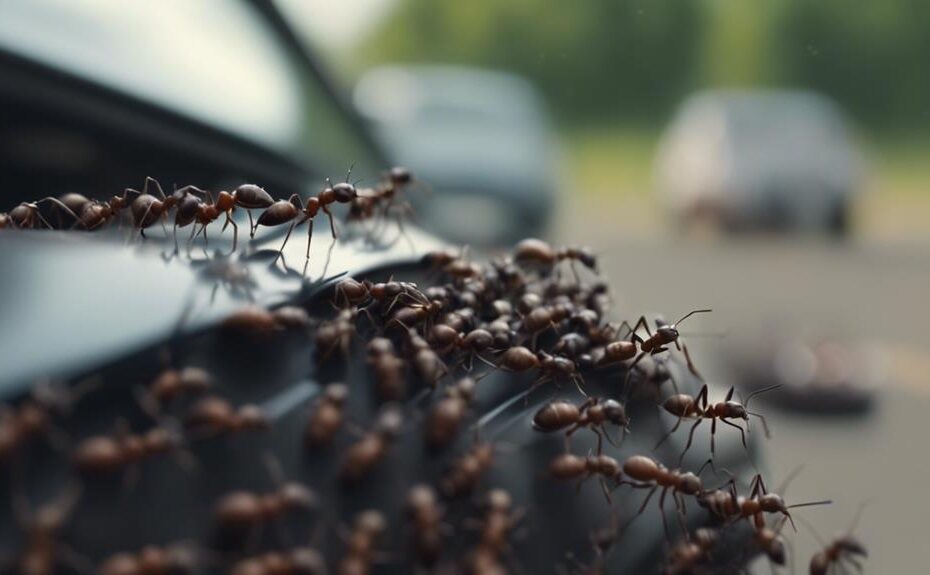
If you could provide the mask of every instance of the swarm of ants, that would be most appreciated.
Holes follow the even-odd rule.
[[[326,461],[332,472],[287,479],[270,450],[263,461],[275,482],[269,487],[234,486],[213,502],[212,531],[195,541],[154,541],[140,549],[115,549],[107,556],[89,556],[62,535],[71,517],[79,512],[84,487],[109,476],[138,477],[140,467],[168,465],[173,457],[188,474],[211,472],[194,452],[204,442],[238,444],[240,437],[273,433],[276,420],[258,404],[233,402],[219,377],[195,365],[169,366],[141,377],[133,396],[149,425],[135,429],[119,418],[101,433],[70,437],[64,429],[75,405],[98,391],[44,386],[0,412],[0,464],[13,477],[41,442],[68,461],[73,479],[59,498],[34,509],[20,487],[11,488],[20,535],[17,546],[0,549],[1,569],[33,574],[95,570],[109,575],[216,572],[258,574],[368,573],[387,566],[419,572],[494,574],[521,571],[515,547],[535,511],[489,478],[509,447],[500,437],[506,426],[487,437],[485,427],[515,402],[535,400],[533,415],[515,418],[542,443],[556,438],[558,452],[543,469],[530,470],[555,486],[572,481],[579,491],[590,478],[598,482],[611,527],[590,532],[592,560],[585,563],[572,552],[553,571],[572,573],[607,573],[611,553],[623,547],[628,530],[655,497],[667,541],[664,562],[655,569],[670,574],[739,571],[759,553],[776,566],[786,565],[785,524],[795,527],[791,509],[831,503],[827,501],[788,503],[757,474],[742,494],[736,479],[714,481],[717,429],[735,428],[745,449],[752,416],[769,436],[766,418],[730,392],[714,403],[706,383],[696,392],[678,388],[682,374],[703,382],[678,326],[708,309],[694,309],[672,324],[642,316],[633,321],[613,319],[608,285],[599,274],[597,256],[584,247],[554,247],[540,239],[527,239],[485,265],[470,260],[465,250],[426,252],[421,261],[429,286],[391,277],[383,281],[343,277],[330,285],[327,312],[291,305],[274,309],[242,308],[217,328],[236,337],[302,332],[312,337],[315,349],[307,358],[321,375],[362,368],[375,391],[371,395],[340,381],[324,382],[303,411],[299,444],[309,460]],[[142,237],[150,227],[170,222],[177,242],[177,229],[191,226],[190,244],[221,217],[238,241],[237,208],[248,212],[251,237],[260,227],[288,226],[279,256],[295,228],[307,224],[307,258],[318,213],[326,214],[333,239],[337,237],[332,207],[347,203],[349,221],[382,221],[411,211],[399,193],[416,181],[408,170],[394,167],[371,189],[358,188],[347,181],[330,185],[305,201],[296,195],[280,200],[252,183],[216,193],[187,185],[167,195],[155,179],[103,202],[72,193],[22,204],[0,216],[0,228],[93,231],[127,218]],[[331,492],[320,475],[351,499],[396,460],[399,442],[418,441],[437,471],[414,472],[409,483],[390,487],[403,506],[403,523],[394,526],[390,512],[375,507],[346,512],[319,492]],[[638,431],[629,401],[646,388],[657,401],[653,407],[670,427],[650,453],[622,453],[627,435]],[[810,573],[819,574],[841,565],[859,566],[867,551],[849,530],[810,559]],[[698,470],[681,467],[702,422],[710,427],[709,460]],[[500,407],[483,413],[477,398],[503,380],[524,382]],[[672,464],[659,449],[687,421],[687,443]],[[751,553],[725,554],[723,541],[737,529],[747,530]],[[285,534],[289,519],[312,525],[318,535],[297,543]],[[375,398],[365,420],[351,408],[361,395]],[[617,499],[636,500],[637,512],[621,518]],[[320,542],[320,530],[339,531],[339,545]],[[670,527],[666,517],[668,499],[678,521]],[[589,438],[594,444],[586,453],[574,445]],[[704,525],[694,529],[694,513],[704,514]],[[592,390],[591,380],[608,382]]]

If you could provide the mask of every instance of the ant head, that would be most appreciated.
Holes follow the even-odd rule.
[[[359,514],[356,519],[355,524],[358,530],[374,535],[378,535],[384,532],[387,527],[387,520],[381,512],[374,510],[367,510]]]
[[[701,480],[693,473],[687,472],[680,475],[678,485],[678,489],[679,491],[688,495],[696,495],[702,492],[703,488]]]
[[[381,434],[391,438],[396,437],[401,431],[403,424],[403,417],[399,409],[392,408],[388,408],[380,414],[376,423],[376,430]]]
[[[864,545],[857,539],[850,535],[846,535],[837,539],[835,543],[839,548],[848,553],[861,555],[868,557],[868,552]]]
[[[336,201],[340,203],[349,203],[357,197],[357,190],[355,186],[347,182],[339,183],[332,186],[332,190]]]
[[[744,405],[738,402],[732,401],[725,402],[728,417],[733,418],[737,418],[741,419],[748,420],[748,413]]]
[[[580,248],[577,253],[579,261],[586,267],[592,270],[597,270],[597,258],[592,251],[588,248]]]
[[[665,341],[670,342],[676,341],[679,337],[679,331],[675,327],[664,325],[656,328],[656,333],[661,339]]]
[[[770,513],[780,512],[783,513],[787,513],[787,508],[783,499],[781,496],[775,493],[766,493],[758,497],[759,505],[763,511]]]
[[[506,512],[510,510],[512,506],[512,497],[507,491],[497,488],[499,489],[493,489],[486,495],[485,505],[489,511],[502,512]]]
[[[326,386],[325,395],[326,399],[332,403],[338,405],[343,405],[348,398],[349,393],[348,386],[342,383],[333,383]]]
[[[625,427],[629,422],[624,406],[619,402],[613,399],[608,399],[601,404],[608,420],[612,423],[621,427]]]
[[[394,166],[388,173],[388,178],[393,185],[405,185],[411,183],[413,179],[412,173],[406,167]]]

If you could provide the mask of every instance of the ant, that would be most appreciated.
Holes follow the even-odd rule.
[[[505,351],[500,357],[497,367],[506,371],[521,373],[534,369],[539,369],[541,373],[537,380],[533,383],[530,389],[533,389],[549,381],[556,381],[561,377],[568,377],[575,385],[578,390],[583,396],[588,397],[583,388],[583,380],[575,362],[565,357],[551,355],[543,351],[535,353],[523,346],[513,346]]]
[[[57,501],[43,505],[33,511],[26,496],[21,492],[13,498],[13,508],[24,535],[24,545],[15,557],[17,572],[32,575],[52,575],[58,572],[60,564],[66,564],[77,571],[86,572],[94,571],[89,561],[61,540],[60,535],[80,498],[82,488],[73,485],[65,490]]]
[[[435,389],[439,381],[450,372],[449,368],[427,342],[412,329],[408,329],[407,336],[410,359],[415,371],[422,381],[431,389]]]
[[[318,362],[322,363],[328,360],[337,349],[345,359],[350,356],[350,348],[354,337],[358,332],[356,324],[359,309],[353,307],[340,310],[335,317],[330,320],[325,320],[320,323],[315,333],[316,343],[316,354]]]
[[[155,575],[164,574],[185,575],[193,573],[196,569],[198,562],[196,556],[186,544],[164,546],[147,545],[137,552],[123,552],[114,554],[104,560],[97,571],[101,575]]]
[[[207,201],[200,204],[196,217],[197,223],[201,225],[201,229],[192,235],[191,241],[202,232],[204,236],[204,243],[207,244],[207,226],[222,215],[226,216],[222,232],[231,224],[234,230],[233,252],[236,248],[238,239],[238,226],[231,216],[237,206],[246,210],[249,218],[250,229],[255,229],[251,210],[268,208],[275,203],[269,192],[254,184],[242,184],[232,192],[220,191],[215,200],[210,192],[206,193]]]
[[[436,493],[432,487],[426,484],[416,484],[409,490],[407,496],[406,509],[412,528],[412,546],[419,564],[425,567],[430,567],[436,563],[440,557],[443,545],[443,509],[438,503]]]
[[[376,384],[377,392],[382,399],[388,401],[396,401],[402,397],[406,389],[406,380],[405,376],[406,364],[396,353],[393,342],[389,339],[381,337],[371,339],[367,347],[367,357],[366,362],[371,366]]]
[[[215,507],[214,515],[217,526],[223,534],[236,538],[249,533],[257,539],[260,529],[267,524],[280,520],[288,513],[299,510],[314,510],[318,504],[318,498],[314,491],[301,483],[285,480],[279,461],[268,455],[264,462],[277,487],[273,491],[261,493],[242,490],[229,492],[220,498]]]
[[[165,369],[156,376],[144,391],[143,404],[147,406],[150,413],[157,413],[159,407],[187,395],[201,394],[212,388],[215,382],[213,376],[206,370],[196,367],[186,367],[179,370],[173,368]]]
[[[441,480],[441,488],[446,497],[455,498],[464,496],[473,492],[481,478],[493,465],[495,448],[491,443],[476,441],[477,442],[464,453],[453,461]]]
[[[332,383],[326,387],[321,397],[317,399],[312,409],[304,431],[305,444],[311,448],[317,448],[331,443],[336,433],[344,422],[344,412],[349,393],[349,387],[342,383]]]
[[[635,343],[624,340],[617,340],[609,343],[602,348],[602,352],[596,361],[596,367],[607,367],[632,359],[636,354],[636,347]]]
[[[121,196],[112,196],[110,200],[104,201],[91,200],[80,194],[71,193],[62,195],[58,200],[67,207],[66,213],[73,216],[76,224],[80,224],[81,228],[88,231],[93,231],[102,227],[118,216],[138,198],[140,192],[127,188]]]
[[[390,281],[379,283],[373,283],[367,280],[360,282],[351,278],[345,278],[337,283],[335,288],[334,307],[342,308],[354,305],[359,305],[373,300],[383,304],[388,301],[392,302],[385,309],[389,312],[403,295],[412,303],[423,303],[429,301],[423,293],[419,291],[415,283]]]
[[[635,455],[626,459],[623,464],[623,473],[635,481],[626,481],[622,482],[636,489],[650,489],[634,519],[643,513],[649,502],[656,491],[661,488],[659,507],[666,535],[668,531],[665,515],[664,504],[666,494],[670,491],[677,511],[682,530],[686,531],[684,517],[686,513],[686,508],[684,496],[696,496],[703,493],[703,484],[698,474],[676,470],[670,470],[650,457],[639,455]]]
[[[437,449],[446,446],[455,439],[467,414],[469,406],[474,398],[476,387],[476,380],[465,376],[446,388],[444,397],[437,401],[430,412],[425,429],[426,443],[431,449]]]
[[[761,474],[756,474],[750,482],[750,496],[746,498],[738,495],[735,482],[732,478],[728,483],[729,489],[719,489],[701,493],[697,499],[698,503],[713,514],[729,522],[734,522],[742,518],[753,519],[756,529],[764,526],[764,513],[779,513],[786,517],[796,531],[793,519],[788,510],[793,508],[831,504],[831,500],[825,500],[801,503],[788,506],[780,495],[767,491]]]
[[[347,448],[341,463],[339,473],[340,479],[345,483],[355,483],[367,476],[386,457],[389,448],[399,434],[403,426],[403,417],[399,408],[390,405],[382,409],[371,429],[363,434],[359,440]]]
[[[514,510],[512,497],[507,491],[497,488],[488,492],[483,505],[485,509],[483,519],[475,523],[480,532],[479,542],[468,558],[469,572],[475,575],[489,573],[502,573],[506,572],[500,564],[500,559],[509,549],[509,538],[514,529],[520,522],[525,512],[521,509]]]
[[[566,432],[566,440],[579,429],[588,428],[597,436],[598,442],[597,453],[602,454],[602,442],[605,435],[610,445],[617,446],[605,428],[605,423],[611,423],[619,427],[624,436],[628,430],[629,420],[623,405],[616,400],[594,397],[590,397],[579,406],[564,400],[556,400],[549,403],[538,410],[533,419],[533,429],[544,432],[554,432],[568,428]]]
[[[567,452],[556,456],[549,464],[549,474],[556,478],[564,480],[579,479],[578,488],[590,477],[597,475],[603,492],[609,504],[613,501],[607,484],[608,480],[613,481],[615,487],[620,485],[622,478],[622,471],[620,463],[613,457],[601,454],[582,457]]]
[[[5,463],[29,442],[40,436],[44,436],[55,446],[64,446],[69,442],[64,434],[54,423],[56,417],[66,415],[77,401],[97,386],[99,381],[91,379],[68,388],[50,383],[40,383],[34,386],[30,396],[16,406],[0,405],[0,463]]]
[[[229,330],[245,334],[262,335],[285,330],[305,328],[310,325],[311,320],[305,309],[295,306],[284,306],[271,310],[258,306],[250,305],[239,309],[226,317],[222,323],[222,327]]]
[[[387,529],[387,520],[381,512],[374,510],[366,510],[356,515],[353,526],[346,538],[347,549],[344,556],[340,562],[338,571],[342,575],[364,574],[369,572],[371,564],[378,560],[379,553],[374,548]]]
[[[39,204],[45,202],[49,202],[57,206],[62,209],[76,220],[78,219],[74,212],[59,200],[52,197],[47,197],[35,202],[23,202],[12,209],[6,214],[0,215],[0,228],[8,227],[22,229],[36,229],[40,223],[50,230],[54,228],[45,218],[39,210]]]
[[[147,176],[141,192],[133,189],[127,189],[127,193],[131,193],[136,196],[130,207],[133,218],[134,226],[139,230],[141,237],[145,238],[145,229],[150,227],[160,222],[164,225],[163,219],[170,210],[176,206],[179,198],[174,195],[166,196],[159,182]],[[152,194],[149,190],[150,186],[154,186],[159,198]]]
[[[868,552],[864,544],[852,535],[861,517],[864,506],[860,506],[847,532],[826,543],[817,534],[813,527],[809,526],[823,549],[813,555],[810,561],[809,569],[810,575],[826,575],[833,566],[842,566],[844,561],[850,563],[857,571],[862,572],[862,566],[856,556],[868,558]]]
[[[240,560],[233,564],[229,571],[230,575],[324,575],[328,573],[325,558],[318,550],[308,546],[302,546],[280,551],[269,551],[254,557]]]
[[[666,564],[663,570],[663,575],[686,575],[695,572],[698,566],[708,562],[718,542],[720,535],[718,531],[711,528],[703,527],[697,529],[689,536],[676,544],[666,553]]]
[[[765,436],[769,439],[770,433],[765,418],[760,414],[748,410],[748,405],[753,396],[776,389],[781,385],[775,385],[758,390],[749,395],[743,404],[732,400],[735,388],[730,388],[723,402],[708,404],[708,387],[705,383],[696,397],[685,394],[678,394],[670,397],[663,402],[662,407],[669,413],[678,417],[676,424],[659,442],[656,447],[660,445],[672,434],[676,431],[684,419],[696,419],[690,430],[687,443],[679,458],[679,466],[692,443],[695,430],[705,420],[711,420],[711,450],[712,458],[715,453],[715,442],[716,424],[718,420],[723,423],[739,430],[744,448],[748,449],[744,429],[728,420],[733,419],[741,419],[747,422],[747,432],[748,428],[749,415],[758,417],[762,423]]]
[[[99,476],[129,470],[134,474],[139,472],[137,466],[144,461],[164,454],[173,453],[177,455],[182,466],[189,469],[192,465],[189,456],[185,456],[180,436],[165,427],[155,426],[143,433],[137,434],[130,432],[123,422],[114,435],[100,435],[87,438],[79,443],[72,454],[72,462],[78,473],[84,476]]]
[[[429,341],[435,351],[442,356],[447,355],[454,350],[461,350],[467,354],[463,361],[468,364],[465,371],[470,371],[475,358],[493,367],[496,367],[480,354],[490,350],[494,343],[494,337],[487,329],[477,328],[465,333],[461,333],[453,327],[442,323],[438,323],[431,328],[429,335]]]
[[[697,309],[686,314],[672,324],[666,324],[658,320],[655,335],[651,331],[645,316],[641,316],[637,322],[631,327],[625,322],[620,325],[626,325],[630,330],[630,340],[639,343],[641,352],[629,367],[624,384],[624,388],[628,384],[633,369],[641,359],[647,355],[654,355],[667,351],[667,346],[673,343],[685,356],[688,368],[699,380],[704,380],[693,364],[686,344],[680,340],[680,333],[678,329],[678,325],[693,315],[701,313],[710,313],[712,309]],[[648,336],[645,340],[636,333],[641,325],[646,331]]]
[[[232,434],[244,431],[258,431],[268,429],[269,425],[264,413],[258,406],[251,404],[245,404],[235,408],[225,399],[215,395],[210,395],[200,400],[190,409],[185,420],[186,427],[204,434],[204,436],[209,437],[226,434]]]
[[[525,268],[537,268],[548,275],[559,262],[568,260],[577,281],[578,275],[574,262],[578,262],[597,274],[597,258],[588,248],[576,248],[572,247],[556,249],[549,244],[539,239],[529,238],[521,241],[514,247],[513,256],[515,263]]]

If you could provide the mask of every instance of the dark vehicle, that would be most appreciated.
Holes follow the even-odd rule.
[[[85,572],[118,551],[136,552],[147,545],[190,544],[203,573],[223,571],[229,558],[214,547],[213,512],[220,495],[233,489],[272,490],[278,474],[310,485],[324,506],[300,524],[269,526],[243,548],[246,554],[308,543],[324,551],[331,565],[344,555],[345,543],[333,529],[313,529],[314,525],[348,525],[362,509],[380,509],[392,527],[384,538],[385,560],[374,565],[374,572],[411,572],[405,548],[403,492],[419,481],[438,483],[453,454],[465,452],[477,438],[498,443],[500,451],[481,488],[505,487],[525,514],[526,535],[513,541],[512,563],[529,573],[575,567],[564,553],[592,562],[591,530],[611,525],[610,509],[594,478],[580,492],[539,472],[565,448],[560,437],[538,435],[530,424],[534,411],[551,398],[551,390],[520,399],[532,381],[498,371],[484,380],[471,407],[470,427],[442,457],[423,449],[415,406],[432,398],[409,399],[396,446],[363,487],[337,488],[338,458],[352,438],[346,432],[335,449],[308,457],[300,443],[310,402],[336,377],[349,383],[346,419],[367,429],[377,417],[362,353],[352,355],[345,370],[333,372],[316,367],[314,329],[256,338],[229,334],[222,320],[246,305],[301,304],[316,318],[332,314],[333,282],[344,275],[381,281],[392,276],[428,284],[431,272],[420,264],[422,254],[441,245],[427,234],[408,228],[408,241],[374,239],[340,221],[341,241],[315,238],[309,264],[303,270],[304,246],[293,239],[284,252],[285,266],[271,265],[285,231],[263,233],[251,242],[240,233],[240,251],[225,257],[231,234],[211,240],[212,257],[197,244],[191,257],[172,257],[170,238],[141,241],[131,229],[96,235],[40,230],[0,230],[0,393],[4,402],[20,406],[36,381],[83,390],[56,430],[64,442],[38,442],[26,458],[1,463],[0,556],[5,561],[37,538],[50,544],[33,548],[66,572]],[[109,11],[91,13],[87,3],[4,2],[0,23],[0,181],[4,210],[22,201],[69,191],[102,199],[151,175],[166,183],[220,189],[247,181],[261,182],[276,197],[317,192],[325,177],[341,178],[353,161],[353,176],[372,181],[388,162],[269,1],[111,3]],[[167,366],[195,366],[208,370],[231,403],[256,405],[267,418],[267,430],[246,436],[209,438],[105,480],[78,480],[72,471],[99,468],[99,460],[63,457],[78,441],[119,429],[141,431],[157,422],[170,431],[181,423],[148,408],[138,391]],[[609,555],[610,571],[657,572],[667,541],[655,503],[624,533],[622,549]],[[676,434],[654,453],[651,448],[673,422],[655,417],[655,399],[629,402],[628,412],[638,425],[616,456],[649,453],[675,467],[686,437]],[[744,450],[733,433],[717,437],[716,464],[737,474],[746,469]],[[223,50],[235,64],[227,70],[208,69],[196,56],[208,50]],[[626,489],[615,494],[615,507],[624,519],[633,516],[641,498]],[[446,510],[459,526],[478,513],[462,498]],[[608,393],[620,383],[615,375],[586,381],[587,393]],[[672,364],[678,386],[695,394],[697,387],[681,366]],[[593,434],[579,433],[572,443],[579,454],[595,447]],[[62,525],[35,511],[47,502],[62,514]],[[708,520],[698,507],[689,506],[686,519],[694,526]],[[692,447],[684,466],[697,469],[707,459]],[[556,394],[580,403],[583,399],[573,386],[563,385]],[[743,545],[733,545],[714,557],[743,556]],[[696,445],[708,446],[708,424],[695,435]],[[726,393],[713,387],[711,399]]]

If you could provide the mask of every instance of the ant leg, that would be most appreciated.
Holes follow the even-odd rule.
[[[684,417],[679,417],[676,423],[671,430],[667,432],[653,448],[655,450],[665,442],[679,427],[683,421]]]
[[[705,419],[699,417],[690,430],[687,443],[679,458],[678,465],[680,467],[683,460],[684,456],[687,452],[692,444],[693,440],[693,436],[696,429]]]
[[[706,384],[704,384],[695,399],[695,404],[701,402],[702,407],[702,411],[706,411],[708,407],[708,388]]]
[[[143,188],[142,193],[143,195],[147,194],[152,195],[148,190],[150,184],[154,184],[154,185],[162,200],[166,200],[167,199],[159,182],[153,178],[147,176]]]
[[[254,223],[252,214],[251,209],[246,209],[247,213],[249,217],[250,235],[251,238],[254,238],[255,233],[257,229],[257,228]]]
[[[690,355],[687,345],[683,341],[681,344],[681,349],[685,357],[688,370],[698,379],[703,382],[704,380],[703,376],[699,372],[695,366]],[[678,343],[676,339],[676,346]]]
[[[603,436],[601,432],[594,427],[590,427],[591,431],[597,436],[597,455],[599,456],[602,454]]]
[[[230,216],[229,212],[226,212],[226,220],[224,224],[223,230],[225,230],[226,226],[230,224],[233,226],[233,245],[232,249],[230,253],[234,253],[237,249],[238,235],[238,226],[234,220]]]
[[[327,206],[323,206],[322,209],[326,214],[328,218],[331,230],[331,234],[333,239],[337,239],[338,237],[335,228],[334,219],[332,213]]]
[[[686,509],[684,497],[679,492],[675,491],[672,496],[676,506],[677,516],[680,528],[683,534],[687,534],[686,515]]]
[[[637,513],[626,523],[628,527],[632,522],[634,520],[644,512],[651,498],[658,488],[658,484],[651,487],[649,492],[640,507]]]
[[[628,388],[632,376],[635,366],[649,353],[644,351],[638,355],[627,369],[623,384],[623,390],[625,393]]]
[[[273,264],[277,262],[277,260],[283,256],[283,251],[295,226],[293,221],[290,226],[283,242],[279,250],[278,255],[272,263]]]
[[[588,397],[588,394],[584,390],[581,384],[583,380],[580,375],[576,373],[571,376],[573,382],[578,390],[583,396]]]
[[[721,418],[720,421],[724,424],[726,424],[739,430],[741,435],[742,444],[744,449],[748,451],[748,446],[746,440],[745,433],[742,427],[728,421],[728,420]]]
[[[728,391],[728,392],[725,397],[725,401],[729,401],[731,400],[735,390],[735,386],[731,386]]]
[[[667,539],[670,539],[670,533],[668,527],[666,516],[664,509],[664,504],[666,495],[668,491],[668,487],[663,487],[659,499],[659,507],[660,515],[662,519],[663,529],[665,533]]]
[[[716,425],[718,420],[717,416],[711,419],[711,458],[715,457],[715,443]]]
[[[313,229],[314,222],[313,218],[306,218],[306,221],[308,221],[308,235],[306,251],[306,259],[309,260],[311,241],[312,241]]]
[[[771,436],[765,417],[760,414],[753,412],[746,412],[750,415],[758,417],[762,423],[763,427],[764,433],[767,439],[772,437]],[[748,419],[747,421],[747,432],[748,430]]]
[[[600,477],[599,480],[600,485],[609,505],[612,505],[612,499],[606,482],[603,477]]]

